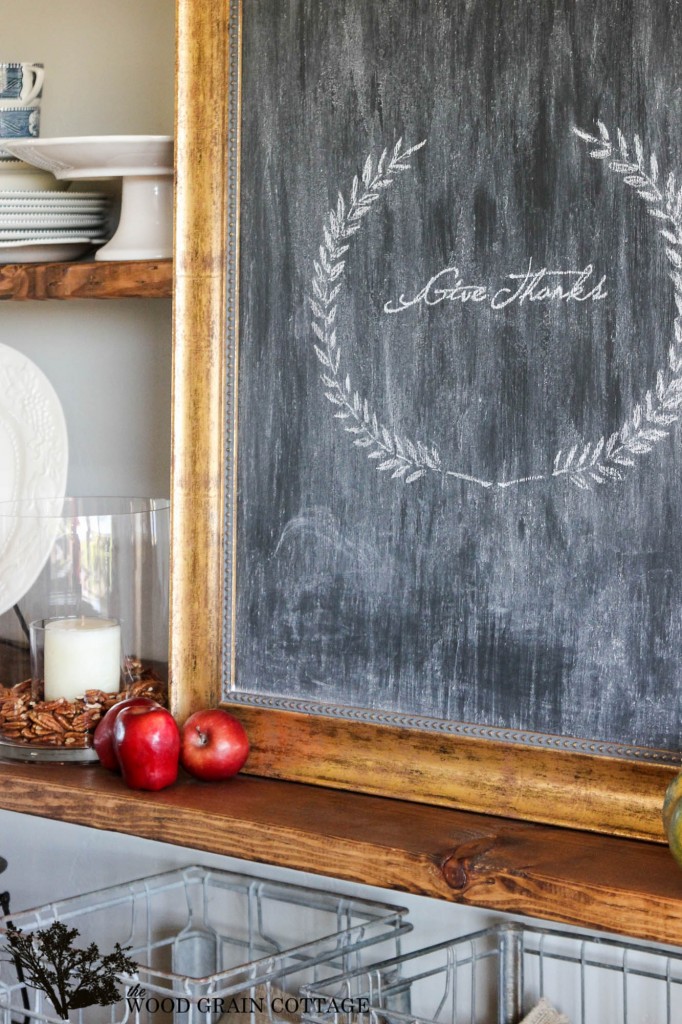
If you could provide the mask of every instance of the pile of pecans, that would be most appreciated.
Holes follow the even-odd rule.
[[[0,687],[0,735],[13,742],[47,746],[59,746],[75,748],[86,748],[92,746],[92,738],[96,725],[107,710],[121,700],[135,696],[145,696],[165,705],[167,697],[166,686],[151,669],[145,669],[140,662],[130,660],[126,665],[126,677],[132,680],[122,692],[111,694],[94,689],[86,691],[83,697],[70,701],[64,698],[48,701],[34,700],[31,693],[31,680],[26,680],[10,688]]]

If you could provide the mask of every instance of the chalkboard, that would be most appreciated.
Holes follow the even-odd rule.
[[[223,694],[231,700],[376,709],[423,721],[475,724],[673,751],[682,746],[679,683],[682,678],[682,130],[682,15],[677,0],[618,3],[608,0],[242,0],[232,11],[241,24],[239,60],[233,60],[234,140],[230,151],[241,181],[231,274],[238,284],[239,314],[226,341],[237,366],[226,397],[238,455],[226,457],[231,529],[226,529],[227,592]]]

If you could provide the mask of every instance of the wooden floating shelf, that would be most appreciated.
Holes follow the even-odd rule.
[[[172,295],[173,262],[169,259],[155,261],[87,262],[19,264],[7,264],[0,266],[0,300],[67,300],[76,299],[153,298],[168,297]]]
[[[36,815],[212,852],[508,913],[525,915],[682,946],[682,873],[663,844],[600,835],[277,780],[240,776],[226,783],[203,784],[186,778],[158,794],[127,790],[121,780],[96,765],[0,763],[0,808]]]

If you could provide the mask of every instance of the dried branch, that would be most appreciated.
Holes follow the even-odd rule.
[[[7,944],[3,949],[15,966],[23,968],[26,984],[45,993],[61,1019],[68,1020],[69,1010],[80,1009],[93,1005],[108,1006],[120,999],[118,984],[120,974],[135,974],[137,967],[133,960],[126,955],[126,949],[116,942],[113,953],[102,955],[94,942],[84,949],[72,945],[79,935],[77,928],[69,929],[61,921],[55,921],[47,928],[26,933],[9,923],[7,934]]]

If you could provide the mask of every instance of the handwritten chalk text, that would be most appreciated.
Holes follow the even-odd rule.
[[[529,303],[548,302],[575,302],[580,303],[601,301],[609,295],[605,288],[606,274],[597,281],[593,264],[589,263],[581,270],[551,270],[545,267],[535,270],[531,257],[526,272],[506,274],[506,279],[511,284],[495,289],[483,284],[465,283],[456,267],[447,267],[434,276],[414,297],[409,299],[403,294],[397,301],[386,301],[383,311],[392,315],[420,305],[427,307],[436,306],[444,302],[456,302],[462,304],[487,304],[494,310],[501,310],[513,305],[523,306]]]

